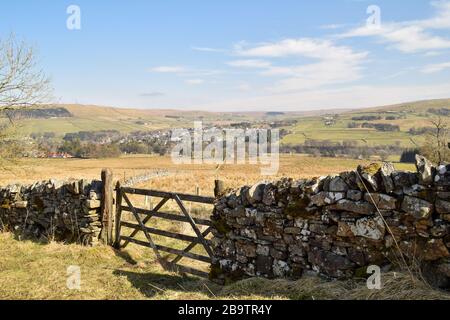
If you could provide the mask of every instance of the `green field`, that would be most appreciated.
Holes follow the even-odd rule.
[[[423,145],[426,136],[411,135],[408,129],[415,128],[432,127],[431,120],[436,119],[436,115],[427,111],[431,108],[439,109],[444,108],[450,109],[450,99],[433,100],[367,109],[361,109],[348,112],[340,113],[333,124],[326,125],[326,116],[317,116],[302,118],[298,118],[298,122],[296,126],[284,128],[293,132],[284,138],[282,142],[286,144],[300,144],[305,142],[305,140],[326,140],[334,142],[355,141],[362,145],[367,145],[371,146],[380,145],[398,145],[403,147],[412,148]],[[385,124],[396,125],[400,127],[400,131],[396,132],[383,132],[368,128],[348,128],[350,122],[360,123],[367,122],[375,124]],[[362,116],[379,116],[383,119],[372,121],[356,121],[351,118]],[[394,120],[385,120],[389,116],[399,118]],[[449,117],[442,117],[446,123],[450,122]]]
[[[421,127],[430,126],[426,118],[417,117],[416,115],[410,114],[407,119],[402,119],[403,123],[398,120],[392,121],[379,120],[371,122],[376,123],[387,123],[400,126],[400,132],[381,132],[374,129],[358,128],[348,128],[348,124],[353,121],[350,119],[356,114],[346,114],[341,116],[334,125],[328,126],[325,125],[323,118],[317,117],[300,119],[297,125],[291,128],[285,128],[293,132],[284,138],[282,142],[288,144],[300,144],[305,142],[305,140],[326,140],[334,142],[353,141],[357,141],[359,144],[372,146],[377,145],[393,145],[397,144],[403,147],[414,147],[414,143],[421,145],[424,140],[424,136],[411,136],[408,132],[409,128],[414,127]],[[407,123],[409,120],[410,126]]]

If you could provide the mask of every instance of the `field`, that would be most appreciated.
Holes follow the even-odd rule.
[[[209,281],[193,277],[183,277],[177,274],[164,271],[156,261],[152,250],[132,245],[120,251],[102,245],[91,248],[52,242],[46,245],[30,241],[20,241],[10,233],[0,233],[0,298],[7,299],[245,299],[389,299],[394,298],[405,299],[439,299],[450,298],[447,294],[430,289],[427,285],[404,274],[387,273],[383,275],[383,289],[379,291],[368,291],[363,280],[328,282],[315,277],[306,277],[298,281],[254,279],[245,280],[223,287]],[[166,157],[140,157],[136,156],[117,159],[91,160],[42,160],[24,159],[2,164],[8,170],[2,170],[0,180],[2,185],[16,181],[28,182],[53,178],[98,178],[102,167],[112,168],[118,179],[150,170],[166,168],[171,175],[153,180],[138,186],[148,188],[193,193],[198,186],[202,195],[212,195],[214,178],[223,179],[228,187],[235,187],[262,179],[259,169],[249,165],[238,166],[228,165],[220,168],[204,165],[175,165]],[[286,176],[297,178],[328,174],[353,169],[361,162],[341,159],[315,158],[282,155],[279,174],[271,179]],[[81,290],[70,290],[66,288],[67,268],[71,265],[81,266]],[[180,230],[181,226],[158,223],[158,227],[189,233],[189,230]],[[194,215],[209,215],[208,208],[190,208]],[[142,199],[132,198],[133,203],[142,205]],[[413,170],[412,165],[402,166],[398,169]],[[176,244],[166,242],[170,247]],[[156,238],[157,243],[163,239]]]
[[[374,146],[377,145],[397,145],[409,148],[414,148],[422,145],[425,139],[425,135],[414,136],[409,133],[409,129],[413,128],[432,127],[431,120],[437,117],[427,111],[431,108],[437,109],[450,107],[450,100],[432,100],[426,101],[374,108],[357,110],[348,112],[339,113],[335,123],[331,125],[326,125],[323,117],[314,116],[316,117],[299,118],[298,124],[290,128],[286,128],[293,132],[284,138],[283,143],[290,144],[304,143],[306,139],[325,140],[334,142],[355,141],[362,145]],[[363,116],[380,116],[381,120],[367,121],[374,124],[387,124],[399,126],[400,131],[396,132],[384,132],[373,129],[355,128],[349,128],[348,125],[353,122],[361,123],[366,121],[355,121],[351,118]],[[389,116],[398,118],[394,120],[385,120]]]
[[[360,146],[395,145],[410,148],[420,145],[424,142],[424,136],[414,137],[408,134],[408,130],[414,126],[419,127],[431,126],[427,122],[427,118],[410,115],[407,119],[388,121],[389,124],[400,126],[401,131],[397,132],[381,132],[374,129],[354,128],[350,129],[347,125],[351,122],[351,117],[356,116],[353,114],[351,115],[341,115],[335,124],[331,126],[325,126],[323,118],[316,118],[300,119],[298,124],[290,129],[293,133],[283,138],[283,143],[290,144],[303,144],[307,139],[320,140],[325,140],[334,142],[353,141],[357,142]],[[378,120],[371,123],[387,123],[383,120]]]
[[[174,164],[168,156],[125,156],[120,158],[106,159],[28,159],[2,160],[0,175],[0,185],[16,182],[32,182],[38,180],[80,178],[99,178],[102,168],[111,168],[115,175],[116,179],[122,179],[157,169],[168,170],[169,176],[155,179],[143,185],[143,187],[169,191],[192,193],[199,187],[201,195],[213,195],[214,179],[223,180],[227,187],[236,187],[257,182],[261,180],[274,180],[281,177],[302,178],[321,176],[354,169],[360,164],[369,163],[364,161],[340,158],[320,158],[298,155],[280,155],[280,167],[278,172],[275,176],[265,177],[261,176],[261,167],[249,164],[243,165],[228,164],[220,166],[203,164],[199,165],[189,164],[182,165]],[[396,168],[400,170],[414,170],[414,165],[408,164],[395,163]]]

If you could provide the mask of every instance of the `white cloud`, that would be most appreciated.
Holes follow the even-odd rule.
[[[436,8],[437,12],[436,16],[429,19],[421,20],[416,21],[415,23],[424,28],[437,29],[445,29],[450,28],[450,1],[432,1],[432,5]]]
[[[204,80],[202,79],[189,79],[185,81],[187,84],[192,85],[198,85],[204,83]]]
[[[242,45],[237,47],[236,53],[241,56],[256,57],[270,57],[274,58],[278,57],[299,56],[320,59],[344,59],[365,57],[367,53],[355,53],[351,48],[344,46],[336,46],[331,40],[304,38],[298,39],[286,39],[279,42],[262,44],[252,48],[246,48]]]
[[[450,40],[438,36],[434,36],[417,25],[405,26],[401,24],[384,24],[378,29],[365,27],[360,27],[338,36],[341,38],[354,37],[362,37],[375,36],[385,43],[389,43],[396,49],[405,53],[413,53],[421,51],[429,51],[450,48]]]
[[[210,69],[200,69],[188,67],[180,66],[158,66],[150,69],[149,68],[149,72],[158,73],[162,73],[173,74],[177,76],[188,78],[193,78],[197,79],[203,77],[211,77],[219,75],[224,73],[224,70]]]
[[[249,92],[252,88],[252,86],[248,83],[240,83],[237,88],[239,91],[244,92]]]
[[[186,68],[181,66],[158,66],[153,68],[152,69],[151,67],[150,72],[163,73],[178,73],[185,72],[186,70]]]
[[[402,28],[395,29],[383,35],[383,36],[388,42],[392,42],[396,48],[403,52],[408,53],[412,53],[425,50],[432,50],[450,48],[450,40],[448,40],[438,36],[434,36],[424,31],[421,27],[415,26],[411,26]]]
[[[150,92],[142,93],[138,96],[142,97],[160,97],[165,95],[164,93],[157,91],[153,91],[155,92]]]
[[[216,76],[225,73],[223,70],[209,69],[193,69],[189,71],[188,75],[191,77],[207,77]]]
[[[428,74],[440,72],[446,69],[450,69],[450,62],[444,62],[446,63],[432,64],[428,65],[423,68],[422,71],[423,73]]]
[[[223,52],[226,50],[222,49],[206,47],[198,47],[194,46],[190,48],[195,51],[208,52]]]
[[[267,61],[263,60],[251,59],[247,60],[237,60],[228,62],[228,65],[235,67],[244,68],[267,68],[271,66],[271,63]]]
[[[386,80],[394,79],[404,75],[410,72],[417,70],[417,68],[415,67],[409,67],[404,69],[403,69],[399,71],[392,73],[381,78],[381,79]]]
[[[282,92],[295,91],[318,88],[327,85],[349,83],[353,82],[362,78],[361,72],[362,68],[358,62],[354,63],[350,61],[330,61],[326,60],[318,63],[295,67],[294,68],[287,70],[276,69],[271,71],[280,73],[284,71],[290,73],[290,77],[277,82],[270,90],[274,92]]]
[[[368,56],[368,52],[356,52],[351,47],[337,45],[330,40],[305,38],[300,39],[286,39],[278,42],[270,43],[265,43],[254,46],[243,44],[236,46],[236,54],[240,56],[271,59],[288,58],[308,58],[316,61],[309,62],[302,64],[295,63],[280,65],[264,60],[238,60],[231,63],[233,66],[262,68],[261,75],[268,76],[286,77],[270,87],[268,91],[275,92],[284,92],[297,91],[316,88],[326,85],[346,83],[352,82],[361,78],[362,65]]]
[[[358,27],[337,36],[339,38],[362,37],[377,37],[381,42],[391,44],[393,48],[405,53],[414,53],[424,51],[433,51],[450,48],[450,39],[431,33],[432,29],[443,29],[450,28],[450,1],[442,1],[433,3],[438,10],[437,14],[433,17],[429,19],[409,21],[399,22],[382,23],[380,27],[376,28],[365,26]]]
[[[320,26],[320,29],[327,30],[333,30],[340,29],[345,27],[345,24],[327,24],[329,25],[324,25]]]
[[[425,52],[424,55],[426,57],[434,57],[442,55],[442,52],[434,51],[427,51],[429,52]]]

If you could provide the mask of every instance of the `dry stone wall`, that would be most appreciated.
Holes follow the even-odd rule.
[[[31,185],[22,185],[16,184],[0,188],[0,230],[12,231],[21,237],[32,238],[44,241],[51,239],[69,242],[75,242],[87,245],[97,243],[101,228],[100,214],[102,182],[95,180],[60,181],[50,180],[35,183]]]
[[[450,241],[450,165],[435,167],[427,159],[417,156],[417,172],[403,172],[395,170],[391,163],[375,164],[337,175],[304,180],[281,179],[275,182],[262,182],[235,190],[228,190],[216,202],[212,218],[215,229],[212,242],[215,255],[210,277],[227,281],[251,276],[299,278],[306,273],[320,274],[329,278],[345,278],[363,276],[368,265],[377,265],[387,270],[402,261],[398,248],[402,251],[406,262],[419,261],[426,273],[433,276],[434,284],[443,287],[449,287],[450,267],[449,255]]]

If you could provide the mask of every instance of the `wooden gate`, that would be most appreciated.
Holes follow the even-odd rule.
[[[211,220],[192,217],[189,211],[187,210],[183,201],[206,204],[214,204],[214,198],[201,196],[142,189],[123,187],[118,183],[116,187],[115,241],[114,246],[118,249],[124,248],[131,243],[151,248],[154,252],[158,261],[162,265],[165,270],[191,274],[202,277],[208,277],[208,273],[197,269],[179,264],[181,259],[187,258],[203,262],[210,264],[213,255],[210,241],[205,238],[211,231]],[[156,218],[188,223],[193,229],[195,236],[181,234],[155,228],[147,225],[151,220]],[[130,200],[128,194],[147,196],[161,199],[157,205],[152,209],[137,208]],[[156,245],[151,235],[156,235],[180,240],[191,243],[181,250],[157,244]],[[178,214],[161,212],[160,209],[170,200],[174,200],[179,210]],[[133,222],[123,221],[122,214],[124,211],[132,213],[134,220]],[[190,252],[198,245],[202,245],[207,255]],[[121,234],[121,227],[126,227],[134,230],[129,235],[125,236]],[[175,255],[172,260],[167,260],[161,256],[160,251]],[[141,231],[144,233],[146,241],[137,239],[136,236]],[[198,228],[199,224],[207,227],[203,232]]]

